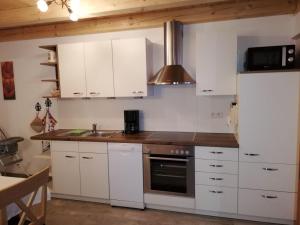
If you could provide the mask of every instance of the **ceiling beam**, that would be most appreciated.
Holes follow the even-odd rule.
[[[245,18],[276,15],[289,14],[295,13],[297,0],[293,1],[289,0],[237,0],[235,1],[226,2],[215,4],[198,5],[196,6],[175,8],[166,10],[153,11],[127,15],[106,17],[82,20],[78,22],[68,22],[45,25],[39,25],[15,28],[4,29],[0,30],[0,41],[8,41],[30,39],[52,37],[56,37],[94,33],[118,31],[122,30],[146,28],[157,27],[162,26],[163,22],[173,19],[179,20],[186,24],[194,23]]]
[[[149,11],[183,7],[194,5],[205,4],[220,2],[228,2],[232,0],[81,0],[80,15],[81,19],[116,15],[134,13],[140,13]],[[47,12],[43,13],[38,10],[35,1],[30,1],[35,4],[25,7],[15,7],[10,9],[0,8],[0,28],[4,28],[28,25],[48,23],[52,22],[69,21],[69,14],[67,9],[63,9],[54,3],[51,4]],[[5,4],[7,8],[9,4],[13,5],[13,1]],[[17,1],[21,4],[20,0]]]

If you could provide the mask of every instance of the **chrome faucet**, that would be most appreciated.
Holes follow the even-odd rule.
[[[98,124],[94,123],[92,125],[92,133],[95,134],[97,133],[97,125]]]

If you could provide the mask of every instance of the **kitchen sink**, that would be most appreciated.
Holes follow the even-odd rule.
[[[113,130],[111,131],[98,131],[94,132],[90,130],[84,130],[81,132],[77,132],[79,131],[73,132],[75,131],[69,131],[58,134],[58,136],[65,137],[73,136],[76,137],[99,137],[108,138],[113,136],[113,135],[121,133],[122,131]]]
[[[82,136],[95,137],[101,137],[108,138],[116,134],[121,133],[121,131],[98,131],[94,132],[90,131],[86,133]]]

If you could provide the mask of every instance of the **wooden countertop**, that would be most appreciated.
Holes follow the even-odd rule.
[[[211,133],[189,132],[179,132],[157,131],[145,131],[135,134],[130,134],[116,133],[109,137],[93,136],[75,136],[61,135],[71,130],[63,129],[58,130],[54,131],[43,134],[36,135],[31,137],[32,140],[46,140],[69,141],[75,141],[98,142],[108,142],[131,143],[154,144],[179,145],[208,146],[215,147],[225,147],[238,148],[239,146],[234,134],[224,133]]]

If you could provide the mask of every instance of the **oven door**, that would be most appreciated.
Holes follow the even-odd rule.
[[[144,189],[146,193],[153,193],[175,195],[180,196],[184,196],[195,197],[195,187],[194,164],[194,157],[189,157],[162,155],[144,154]]]

